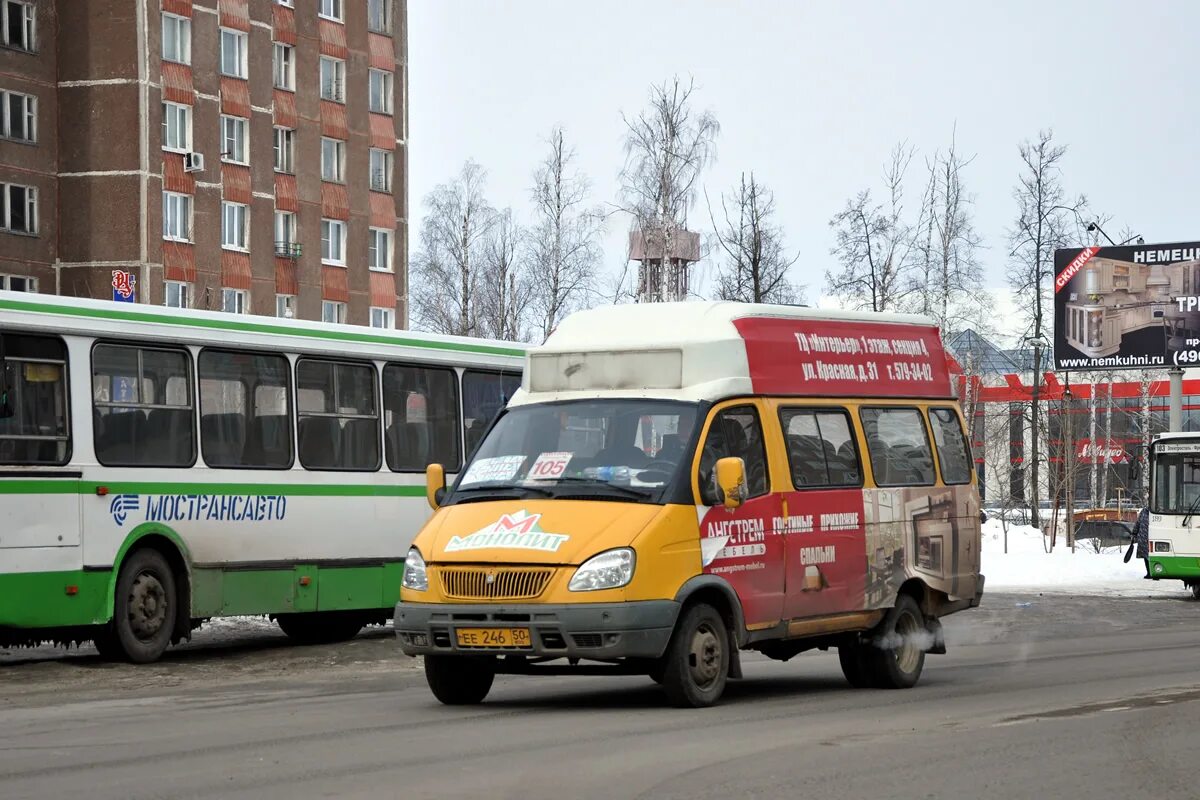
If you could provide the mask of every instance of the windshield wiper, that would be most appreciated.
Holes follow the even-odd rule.
[[[1198,495],[1192,503],[1188,511],[1183,520],[1183,527],[1190,527],[1190,520],[1197,510],[1200,510],[1200,495]]]
[[[581,485],[589,485],[601,490],[612,490],[640,499],[646,499],[653,495],[653,490],[617,484],[609,483],[599,479],[571,476],[565,476],[552,479],[551,486],[564,484]]]
[[[535,485],[515,484],[504,482],[487,482],[457,488],[453,494],[482,491],[497,494],[503,494],[504,499],[511,499],[520,498],[523,493],[529,492],[541,495],[545,497],[553,497],[554,493],[549,488]],[[487,499],[485,498],[470,498],[474,499]]]

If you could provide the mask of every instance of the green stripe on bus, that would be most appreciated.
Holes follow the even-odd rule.
[[[521,348],[479,344],[427,341],[403,337],[364,333],[303,329],[297,329],[266,323],[199,319],[166,315],[152,312],[56,305],[20,300],[0,300],[0,309],[86,318],[154,323],[193,328],[273,334],[306,338],[373,344],[390,345],[488,355],[524,357],[526,352]]]
[[[110,571],[87,572],[80,570],[73,571],[0,574],[0,626],[19,628],[40,628],[82,626],[105,623],[111,614],[107,609],[110,575]]]
[[[424,486],[258,483],[142,482],[138,481],[84,482],[74,480],[0,479],[0,494],[96,494],[98,487],[104,487],[108,494],[173,494],[242,495],[270,495],[332,497],[425,497]]]
[[[1151,554],[1149,558],[1151,567],[1151,575],[1156,578],[1167,579],[1195,579],[1200,578],[1200,558],[1193,556],[1156,556]],[[1163,568],[1162,572],[1156,571],[1159,564]]]

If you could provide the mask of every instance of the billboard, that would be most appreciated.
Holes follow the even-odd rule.
[[[1061,249],[1055,251],[1054,311],[1054,367],[1061,371],[1183,367],[1200,365],[1200,242]]]

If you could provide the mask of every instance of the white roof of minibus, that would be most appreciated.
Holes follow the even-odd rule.
[[[166,342],[201,345],[221,344],[316,353],[335,353],[354,357],[384,359],[395,356],[399,349],[407,350],[406,357],[443,363],[468,365],[491,362],[510,368],[522,358],[528,345],[510,342],[282,318],[174,308],[144,304],[6,291],[0,291],[0,326],[50,333],[113,338],[153,338]]]
[[[847,311],[791,306],[714,301],[614,305],[578,312],[566,318],[543,345],[529,350],[522,390],[509,402],[514,405],[596,396],[598,389],[538,391],[537,364],[544,363],[544,376],[552,370],[550,359],[557,354],[606,354],[628,365],[628,374],[613,374],[609,364],[605,368],[610,380],[602,394],[613,397],[646,397],[695,401],[753,394],[746,342],[734,322],[750,318],[908,325],[930,329],[935,323],[925,316]],[[667,386],[651,373],[665,366],[683,375],[677,385]],[[677,351],[680,364],[663,361],[669,351]],[[572,369],[559,361],[556,366]]]

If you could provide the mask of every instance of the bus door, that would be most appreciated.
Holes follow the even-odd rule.
[[[783,406],[779,412],[787,453],[793,491],[785,493],[786,515],[783,528],[785,544],[785,618],[795,619],[863,609],[867,568],[863,515],[862,470],[849,416],[844,409]]]

